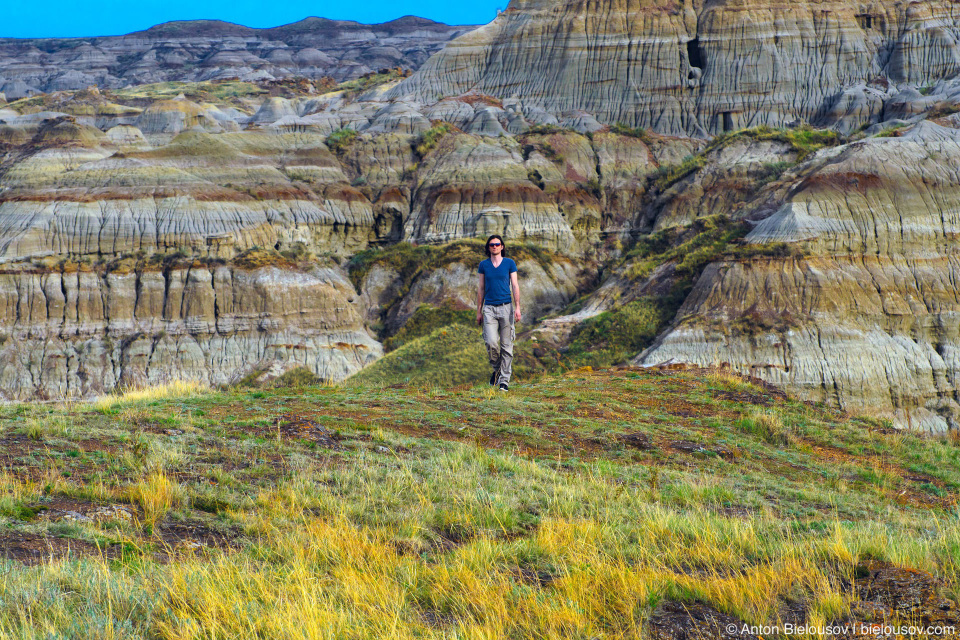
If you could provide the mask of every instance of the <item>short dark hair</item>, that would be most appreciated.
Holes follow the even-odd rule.
[[[492,235],[486,240],[485,247],[485,252],[487,257],[490,259],[491,255],[489,247],[489,243],[494,239],[499,240],[502,246],[501,253],[501,257],[506,257],[506,249],[505,244],[501,236],[497,235]]]

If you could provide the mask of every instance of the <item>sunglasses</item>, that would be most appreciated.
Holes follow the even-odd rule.
[[[488,246],[491,247],[497,247],[501,246],[501,243],[497,242],[493,243],[489,243]]]

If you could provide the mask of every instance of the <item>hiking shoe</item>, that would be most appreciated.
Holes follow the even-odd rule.
[[[505,392],[509,390],[508,384],[506,383],[501,383],[499,386],[499,390]]]
[[[494,386],[496,383],[498,371],[494,371],[491,375],[489,382],[489,386]]]

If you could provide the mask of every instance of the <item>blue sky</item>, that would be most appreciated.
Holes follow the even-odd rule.
[[[77,3],[72,0],[8,0],[0,13],[0,37],[55,37],[117,35],[139,30],[170,20],[217,19],[253,27],[271,27],[289,23],[311,16],[353,20],[368,23],[383,22],[406,15],[416,15],[451,24],[483,24],[493,19],[497,8],[505,8],[508,0],[483,0],[468,2],[453,0],[365,0],[361,2],[285,0],[278,2],[246,0],[133,0],[99,0],[95,3]]]

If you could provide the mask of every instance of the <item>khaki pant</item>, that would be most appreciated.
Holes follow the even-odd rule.
[[[496,374],[495,385],[509,384],[512,371],[513,350],[515,337],[515,325],[513,307],[511,303],[498,306],[484,305],[482,311],[483,322],[482,327],[483,338],[487,348],[489,361]]]

